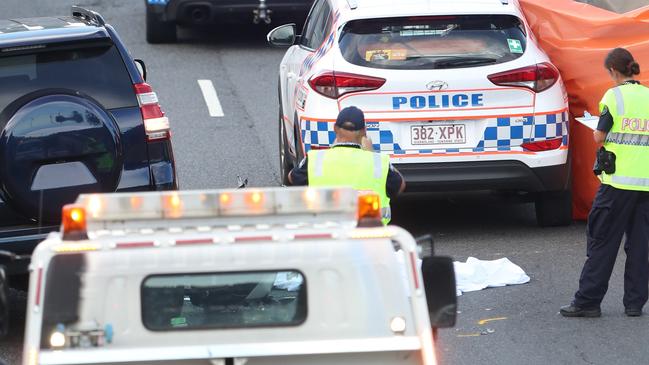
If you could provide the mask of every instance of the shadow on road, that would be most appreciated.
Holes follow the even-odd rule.
[[[461,231],[468,233],[479,233],[479,231],[495,231],[511,229],[536,228],[534,205],[518,197],[510,197],[486,193],[463,193],[451,194],[413,193],[404,195],[393,201],[393,219],[392,223],[404,227],[414,234],[433,233],[443,234]]]

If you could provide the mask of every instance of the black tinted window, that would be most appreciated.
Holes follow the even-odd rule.
[[[305,321],[307,313],[306,283],[302,274],[296,271],[287,270],[274,272],[249,272],[150,276],[144,282],[141,289],[142,315],[144,326],[151,330],[164,331],[181,329],[238,328],[269,326],[295,326]]]
[[[517,59],[524,53],[526,46],[526,37],[522,23],[517,17],[506,15],[470,15],[466,16],[438,16],[359,20],[352,21],[346,24],[340,39],[340,49],[345,59],[349,62],[357,65],[376,68],[397,69],[436,69],[470,67],[501,63]]]
[[[329,5],[326,0],[321,0],[315,4],[311,12],[302,36],[302,45],[311,49],[316,49],[321,45],[326,35],[330,9]]]
[[[46,51],[32,54],[4,57],[0,57],[0,111],[12,102],[28,93],[51,88],[73,90],[91,96],[108,109],[136,106],[137,102],[129,75],[122,59],[114,46],[106,47],[105,46],[70,50],[64,50]]]

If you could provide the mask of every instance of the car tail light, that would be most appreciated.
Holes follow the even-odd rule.
[[[152,90],[151,86],[145,83],[134,84],[135,90],[144,123],[147,141],[161,140],[170,138],[170,127],[168,118],[164,116],[164,115],[159,104],[157,94]]]
[[[375,90],[383,86],[386,80],[382,78],[330,71],[326,71],[310,79],[309,84],[315,91],[324,96],[331,98],[336,99],[348,93]]]
[[[521,146],[526,150],[534,152],[548,151],[557,149],[561,146],[562,142],[562,138],[556,138],[558,139],[553,139],[521,144],[523,145]]]
[[[494,74],[488,76],[488,79],[493,83],[500,86],[516,86],[528,88],[538,93],[543,91],[553,86],[559,78],[559,72],[551,63],[541,63],[540,64]]]

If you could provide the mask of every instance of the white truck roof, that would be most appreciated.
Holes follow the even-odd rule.
[[[334,362],[368,364],[436,364],[423,276],[417,264],[417,245],[411,235],[401,228],[379,226],[364,228],[356,227],[356,193],[350,189],[310,189],[298,188],[253,190],[165,193],[140,193],[80,196],[77,206],[65,208],[62,233],[54,233],[37,247],[33,255],[23,364],[117,364],[129,362],[171,364],[204,364],[207,359],[217,364],[330,364]],[[86,215],[85,228],[67,219]]]

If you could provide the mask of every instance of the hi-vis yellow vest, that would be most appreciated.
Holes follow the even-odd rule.
[[[606,138],[604,147],[616,155],[616,168],[615,173],[610,175],[603,173],[599,176],[603,184],[607,184],[619,189],[641,191],[649,191],[649,89],[639,84],[626,84],[608,90],[600,103],[600,111],[603,111],[604,106],[608,107],[614,121],[613,126]]]
[[[386,192],[386,185],[389,168],[389,156],[374,152],[367,151],[357,148],[336,147],[326,150],[312,150],[308,152],[308,180],[309,186],[348,186],[360,191],[372,191],[379,194],[383,219],[383,224],[389,223],[391,216],[389,199]]]

